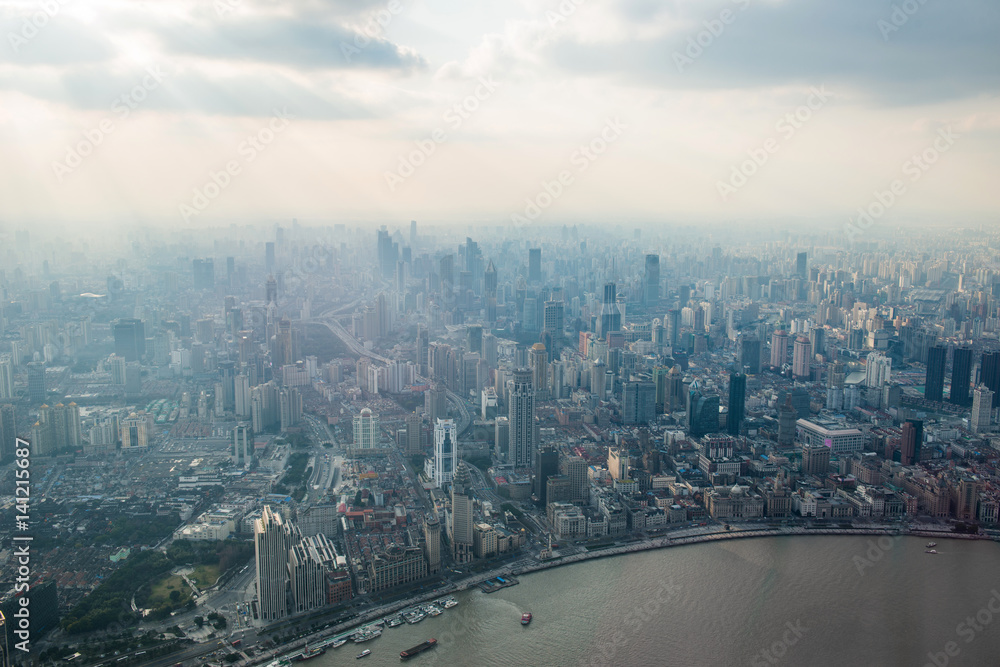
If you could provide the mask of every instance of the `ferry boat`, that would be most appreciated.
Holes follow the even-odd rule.
[[[370,649],[366,649],[356,656],[356,659],[360,659],[365,657],[371,654],[371,650]]]
[[[458,600],[451,596],[447,596],[449,597],[443,598],[438,602],[446,609],[450,609],[459,604]]]
[[[424,607],[424,609],[427,613],[432,616],[437,616],[443,613],[442,609],[437,606],[433,604],[429,604]]]
[[[531,622],[532,618],[532,614],[530,613],[523,613],[521,617],[521,624],[526,626],[527,625]]]
[[[929,549],[925,551],[925,553],[932,554],[937,554],[938,552],[934,549]]]
[[[326,648],[309,648],[307,647],[299,656],[294,659],[295,662],[307,661],[320,656],[326,652]]]
[[[347,643],[347,639],[338,639],[331,644],[332,648],[338,648],[343,645]]]
[[[925,547],[929,549],[937,546],[937,543],[935,542],[928,542]]]
[[[417,611],[415,612],[411,612],[405,616],[406,622],[410,624],[415,624],[423,620],[427,616],[421,611]]]
[[[432,638],[400,653],[400,658],[404,660],[408,659],[422,652],[434,647],[437,643],[436,639]]]
[[[403,624],[403,621],[401,617],[397,615],[389,619],[387,623],[388,627],[397,627]]]

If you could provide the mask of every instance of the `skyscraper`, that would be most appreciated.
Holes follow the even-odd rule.
[[[609,282],[604,285],[603,292],[603,297],[598,322],[598,338],[602,339],[606,339],[609,332],[616,332],[621,330],[621,312],[617,303],[617,286],[614,282]]]
[[[256,581],[259,616],[262,621],[275,621],[289,614],[286,590],[289,582],[288,567],[288,557],[293,541],[292,531],[282,520],[280,515],[273,513],[269,506],[265,506],[259,519],[254,520]]]
[[[651,382],[627,382],[623,385],[622,412],[622,420],[625,425],[647,424],[656,418],[656,385]]]
[[[920,461],[920,452],[922,443],[923,431],[923,423],[919,420],[906,420],[902,426],[901,449],[901,457],[900,462],[904,465],[912,465]]]
[[[1000,395],[1000,351],[983,352],[981,359],[981,381],[993,394],[993,407],[996,408],[998,401],[998,395]]]
[[[541,248],[529,248],[528,273],[528,283],[540,283],[542,278],[541,273]]]
[[[788,363],[788,333],[782,329],[773,333],[771,339],[770,366],[778,370]]]
[[[233,439],[234,437],[232,460],[234,466],[238,466],[249,467],[253,457],[254,447],[249,425],[240,422],[233,430]]]
[[[979,384],[974,391],[972,410],[970,421],[970,427],[973,433],[980,434],[991,432],[991,416],[993,397],[993,393],[983,384]]]
[[[807,252],[798,252],[796,259],[796,276],[802,280],[806,280],[808,278],[807,265]]]
[[[14,398],[14,368],[10,355],[0,355],[0,399],[7,400]]]
[[[141,361],[145,353],[146,343],[144,324],[142,320],[131,318],[124,318],[116,321],[113,325],[113,333],[115,344],[115,353],[125,358],[126,362],[133,361]]]
[[[557,451],[550,446],[541,450],[536,457],[534,469],[533,492],[539,503],[544,506],[547,502],[546,495],[546,484],[549,477],[558,474],[559,470],[559,456]]]
[[[435,574],[440,571],[441,563],[441,549],[440,524],[436,515],[433,514],[426,517],[424,525],[424,550],[428,565],[428,574]]]
[[[754,375],[760,374],[761,370],[761,341],[755,335],[741,335],[738,351],[740,365],[745,372]]]
[[[695,380],[691,385],[689,389],[687,410],[689,435],[693,438],[698,438],[709,433],[719,432],[719,395],[703,393],[699,383]]]
[[[730,435],[739,436],[741,432],[745,413],[746,375],[735,372],[730,374],[729,385],[729,401],[727,419],[727,431]]]
[[[532,382],[535,389],[535,394],[540,400],[544,400],[547,396],[548,390],[548,366],[546,349],[544,344],[540,343],[535,343],[529,351],[529,363],[532,375]]]
[[[657,304],[660,297],[660,275],[659,254],[647,254],[645,257],[645,267],[643,283],[643,301],[645,305],[650,306]]]
[[[43,362],[33,362],[27,364],[28,395],[31,403],[36,404],[44,402],[47,392],[45,366]]]
[[[213,290],[215,285],[214,258],[200,258],[192,260],[193,284],[195,290]]]
[[[452,483],[458,459],[458,449],[456,425],[454,419],[437,419],[434,428],[434,464],[435,482],[438,487],[442,488]]]
[[[420,414],[415,411],[406,416],[406,449],[405,454],[408,456],[413,456],[421,454],[422,450],[421,442],[422,420]]]
[[[461,564],[471,560],[473,551],[473,531],[474,519],[472,499],[469,493],[471,486],[471,478],[464,461],[458,464],[453,482],[451,498],[451,537],[454,559]]]
[[[374,415],[370,409],[364,407],[359,414],[353,418],[353,433],[354,441],[353,446],[355,451],[359,453],[369,452],[374,449],[378,448],[380,443],[379,428],[379,419],[377,415]]]
[[[939,402],[943,401],[943,392],[947,351],[947,347],[940,345],[935,345],[928,350],[928,354],[924,395],[927,400]]]
[[[535,407],[535,394],[532,381],[532,372],[525,368],[519,368],[513,372],[512,387],[510,393],[508,417],[509,421],[510,437],[509,455],[511,463],[518,467],[531,467],[537,446],[537,430],[534,423]]]
[[[968,347],[959,347],[954,350],[950,392],[949,401],[955,405],[969,406],[972,363],[972,349]]]
[[[796,337],[794,345],[792,373],[795,378],[802,379],[807,379],[810,377],[811,345],[809,338],[805,336],[801,335]]]
[[[492,324],[497,320],[497,271],[491,258],[484,273],[484,287],[485,317],[487,322]]]

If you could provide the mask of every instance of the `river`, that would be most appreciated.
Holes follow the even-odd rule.
[[[1000,665],[1000,544],[984,541],[939,540],[936,555],[925,554],[925,537],[800,536],[722,541],[605,558],[521,576],[519,585],[487,595],[477,589],[456,594],[460,605],[414,625],[386,628],[382,637],[364,644],[350,643],[311,661],[309,665],[399,665],[399,652],[434,636],[440,645],[408,661],[412,665],[662,665],[671,666],[730,665],[889,666]],[[519,622],[522,611],[531,611],[534,622],[523,628]],[[354,658],[365,647],[373,653],[360,661]]]

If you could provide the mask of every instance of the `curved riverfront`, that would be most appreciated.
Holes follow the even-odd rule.
[[[413,664],[565,664],[916,665],[933,664],[928,654],[959,651],[949,664],[986,664],[1000,653],[1000,613],[996,625],[960,626],[969,619],[992,617],[991,596],[1000,589],[1000,547],[989,540],[943,539],[944,534],[930,533],[938,543],[938,555],[924,554],[928,533],[897,538],[883,530],[827,530],[841,535],[824,535],[810,529],[808,539],[774,537],[771,530],[742,531],[676,538],[670,543],[713,542],[682,549],[658,549],[609,559],[612,549],[579,555],[589,560],[572,567],[558,567],[566,562],[538,564],[552,572],[527,573],[530,568],[517,569],[521,584],[488,595],[472,588],[456,594],[461,605],[415,625],[389,629],[371,644],[370,664],[398,664],[400,650],[436,636],[438,649],[413,659]],[[318,665],[341,664],[340,648],[314,661]],[[619,548],[635,551],[657,547],[650,541]],[[525,611],[535,615],[531,625],[523,628],[518,620]],[[992,606],[1000,612],[1000,594]],[[784,529],[794,535],[807,529]],[[462,581],[469,588],[479,579]]]

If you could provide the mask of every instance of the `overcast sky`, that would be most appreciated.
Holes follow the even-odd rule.
[[[805,221],[812,225],[841,225],[899,181],[886,221],[998,222],[1000,159],[1000,2],[844,0],[823,2],[663,0],[248,0],[38,1],[0,2],[0,224],[119,222],[194,226],[297,217],[302,221],[442,222],[507,224],[515,214],[541,223]]]

